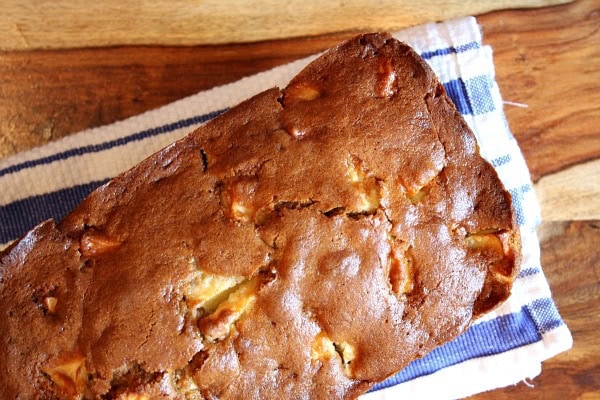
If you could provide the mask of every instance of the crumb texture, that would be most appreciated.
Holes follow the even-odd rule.
[[[428,66],[408,47],[384,34],[371,34],[347,41],[310,64],[282,90],[272,89],[253,97],[97,189],[59,225],[51,221],[40,224],[0,257],[0,356],[5,367],[0,374],[0,397],[8,399],[172,399],[195,400],[232,399],[352,399],[437,346],[457,336],[477,317],[507,298],[518,267],[519,240],[509,197],[491,166],[478,155],[476,141]]]

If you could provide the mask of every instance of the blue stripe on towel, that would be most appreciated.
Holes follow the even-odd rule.
[[[494,168],[507,164],[512,161],[512,158],[510,154],[507,154],[500,157],[498,157],[490,161],[490,162]]]
[[[468,95],[467,97],[470,101],[473,115],[479,115],[494,111],[495,107],[492,92],[494,82],[490,75],[481,75],[464,81]]]
[[[455,47],[448,47],[446,48],[423,52],[420,56],[425,59],[430,59],[437,56],[441,56],[448,55],[454,53],[459,53],[471,50],[480,48],[481,46],[480,42],[474,41],[469,43]]]
[[[526,221],[525,214],[523,209],[523,205],[524,195],[533,189],[530,184],[526,184],[521,186],[517,188],[507,189],[511,195],[513,204],[516,214],[516,221],[519,226],[523,226]]]
[[[549,297],[535,300],[525,307],[529,315],[535,324],[539,332],[543,334],[556,328],[563,324],[563,322],[553,301]]]
[[[428,375],[447,367],[475,358],[499,354],[523,346],[540,341],[542,334],[563,324],[550,298],[536,300],[518,312],[502,316],[470,327],[464,334],[436,349],[422,358],[414,361],[399,373],[374,386],[372,391],[383,389],[418,377]]]
[[[57,221],[61,220],[85,198],[88,194],[101,185],[109,181],[106,179],[59,190],[55,192],[29,197],[0,207],[0,243],[6,243],[19,237],[41,222],[51,218]]]
[[[482,75],[466,80],[458,79],[452,80],[443,84],[449,97],[452,99],[458,110],[463,115],[478,115],[494,111],[495,109],[493,98],[491,95],[491,90],[493,86],[493,81],[489,75]]]
[[[196,116],[142,131],[106,142],[98,144],[84,146],[71,149],[49,156],[16,164],[0,170],[0,177],[12,173],[25,169],[41,165],[49,164],[54,162],[89,153],[94,153],[110,149],[114,147],[121,146],[131,142],[166,133],[194,125],[203,123],[223,113],[226,109],[211,112],[200,116]]]
[[[464,81],[461,79],[457,79],[443,84],[449,97],[451,98],[459,112],[463,115],[468,115],[473,114],[473,110],[470,102],[468,96],[466,87]]]
[[[541,272],[541,268],[539,267],[531,267],[529,268],[521,269],[518,276],[520,278],[531,276],[535,275]]]

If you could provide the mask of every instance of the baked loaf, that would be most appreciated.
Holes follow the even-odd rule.
[[[0,360],[0,399],[351,399],[461,332],[476,318],[507,298],[518,268],[520,243],[509,196],[492,167],[478,155],[477,142],[429,67],[412,49],[385,34],[368,34],[347,41],[311,63],[282,90],[274,88],[249,99],[94,191],[59,224],[44,221],[5,251],[0,257]]]

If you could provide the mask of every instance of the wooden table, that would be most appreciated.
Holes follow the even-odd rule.
[[[574,337],[573,349],[544,363],[542,374],[531,382],[534,388],[521,384],[472,397],[478,399],[600,399],[600,341],[597,326],[600,314],[600,3],[596,0],[581,0],[571,4],[532,10],[499,11],[478,16],[485,42],[493,47],[498,80],[504,99],[517,104],[505,106],[509,123],[525,155],[543,206],[544,221],[539,231],[542,245],[542,263],[559,309]],[[84,129],[117,121],[203,90],[321,51],[354,34],[346,32],[311,37],[242,44],[227,44],[185,47],[169,46],[123,46],[62,50],[0,51],[0,158]]]

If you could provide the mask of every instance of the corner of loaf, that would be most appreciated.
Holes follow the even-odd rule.
[[[520,265],[520,241],[510,197],[492,167],[479,155],[476,140],[430,68],[411,48],[386,34],[365,34],[343,43],[309,64],[283,90],[272,89],[252,97],[97,189],[60,223],[45,221],[0,255],[0,308],[1,358],[6,366],[0,374],[0,398],[115,399],[218,399],[273,398],[352,399],[465,330],[474,319],[506,300]]]

